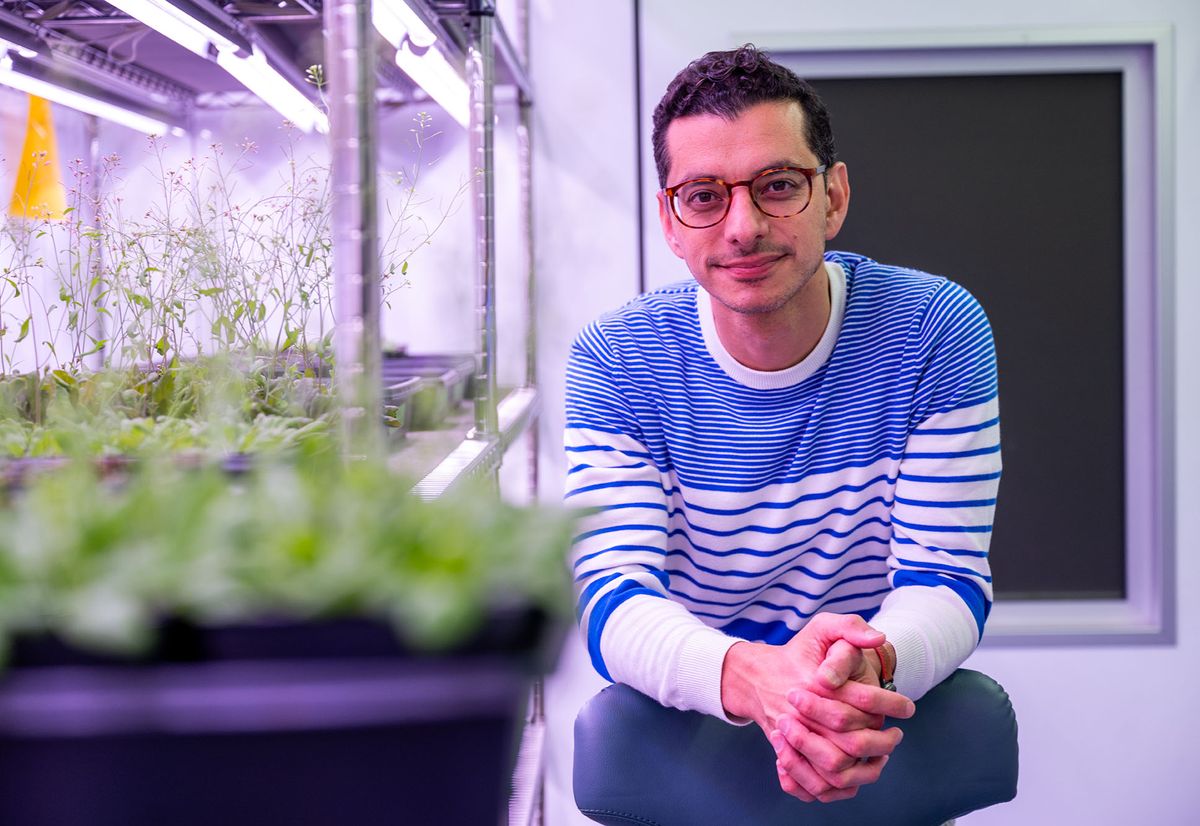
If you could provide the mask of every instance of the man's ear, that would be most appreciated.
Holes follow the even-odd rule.
[[[681,259],[685,258],[682,246],[677,236],[678,226],[674,220],[667,202],[664,192],[658,191],[657,196],[659,217],[665,239],[670,249]]]
[[[846,164],[842,162],[837,162],[826,172],[825,203],[825,240],[831,240],[839,233],[847,214],[850,197],[850,189]]]

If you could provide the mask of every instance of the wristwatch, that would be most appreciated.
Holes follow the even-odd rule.
[[[896,691],[896,687],[893,679],[894,673],[894,665],[889,664],[889,658],[885,651],[886,643],[875,650],[880,662],[880,673],[879,675],[880,687],[889,691]]]

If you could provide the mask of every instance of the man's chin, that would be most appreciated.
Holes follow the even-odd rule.
[[[710,294],[716,302],[726,309],[737,314],[750,316],[765,315],[779,311],[786,306],[793,296],[747,295],[726,294]]]

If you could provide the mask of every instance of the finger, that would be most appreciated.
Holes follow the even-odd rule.
[[[815,728],[815,733],[825,737],[839,749],[847,754],[859,759],[864,758],[886,756],[892,754],[903,738],[903,733],[899,728],[891,727],[881,730],[864,729],[851,732],[825,732]]]
[[[884,767],[890,758],[885,756],[857,762],[850,768],[836,772],[828,772],[813,763],[813,768],[824,781],[830,785],[833,790],[842,791],[857,791],[860,787],[877,782]]]
[[[846,790],[877,781],[884,766],[889,758],[887,754],[860,759],[848,754],[827,738],[805,729],[796,721],[788,721],[786,734],[781,730],[787,741],[823,780],[834,789]],[[819,799],[821,794],[809,787],[810,791],[817,794]]]
[[[912,700],[900,693],[854,681],[850,681],[834,691],[829,693],[831,697],[849,705],[865,713],[901,719],[911,718],[915,713],[915,705]]]
[[[885,635],[871,627],[860,616],[849,614],[819,613],[804,627],[820,639],[830,642],[841,639],[859,648],[877,648],[886,641]]]
[[[783,715],[776,721],[777,729],[788,744],[802,754],[806,754],[809,734],[824,739],[847,757],[841,761],[841,769],[866,758],[890,755],[903,739],[903,733],[897,726],[881,730],[866,729],[844,732],[829,731],[789,715]],[[836,770],[839,766],[825,764],[829,770]]]
[[[830,646],[823,661],[816,671],[819,680],[828,690],[835,690],[860,673],[866,664],[862,650],[839,638]]]
[[[794,689],[787,694],[787,700],[796,710],[800,717],[831,731],[851,731],[864,728],[880,729],[884,722],[884,715],[863,710],[841,700],[823,696],[805,689]]]
[[[781,789],[786,793],[795,797],[807,803],[815,802],[816,798],[810,794],[792,778],[779,760],[776,760],[776,767]]]
[[[799,788],[815,799],[821,800],[822,796],[837,791],[819,775],[809,762],[787,743],[782,734],[777,730],[772,732],[769,739],[776,751],[777,763]]]
[[[859,762],[859,758],[848,754],[839,748],[829,739],[810,730],[796,719],[785,717],[779,720],[779,731],[788,745],[802,756],[825,776],[851,768]]]

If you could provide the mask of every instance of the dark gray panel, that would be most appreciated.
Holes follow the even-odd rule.
[[[997,342],[1005,466],[991,556],[997,595],[1010,598],[1123,597],[1125,592],[1122,105],[1120,73],[824,79],[813,81],[831,109],[840,158],[848,163],[852,193],[848,223],[832,245],[880,259],[945,275],[969,288],[989,313]]]

